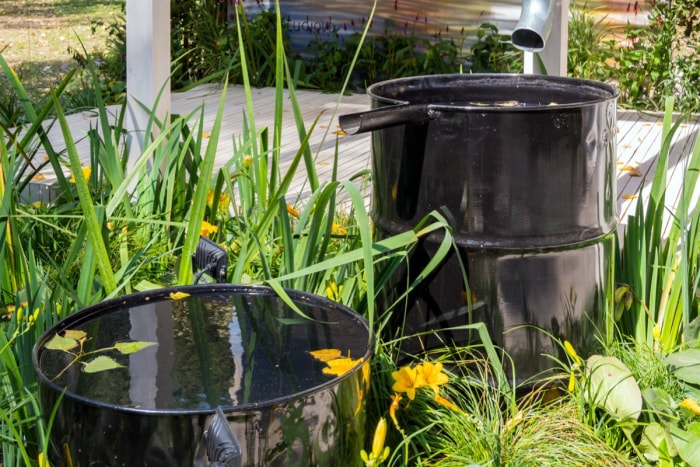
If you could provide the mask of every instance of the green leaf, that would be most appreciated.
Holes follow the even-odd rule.
[[[114,347],[122,354],[132,354],[149,347],[158,344],[154,342],[140,341],[134,341],[132,342],[120,342],[116,343]]]
[[[73,339],[80,342],[81,341],[86,339],[88,334],[84,331],[80,330],[69,329],[64,332],[64,337],[66,338]]]
[[[88,239],[92,245],[102,283],[107,294],[113,293],[117,288],[116,282],[105,243],[105,239],[102,235],[102,224],[99,220],[88,184],[83,175],[81,161],[67,120],[56,95],[53,91],[51,96],[58,121],[63,134],[70,163],[70,168],[75,178],[75,185],[87,230]]]
[[[675,418],[675,408],[677,405],[674,400],[673,397],[664,390],[659,388],[647,388],[642,392],[645,407],[652,411],[656,417],[664,416],[663,421],[668,421]]]
[[[700,466],[700,422],[695,422],[690,425],[688,432],[676,426],[671,426],[671,435],[676,446],[681,459],[685,461],[688,465],[695,466]]]
[[[589,384],[589,396],[594,404],[604,409],[618,421],[634,421],[638,419],[642,408],[642,395],[638,385],[628,367],[617,358],[610,356],[593,355],[587,361],[586,367]]]
[[[282,318],[276,317],[275,319],[281,324],[289,326],[294,325],[304,325],[308,323],[308,320],[291,318]]]
[[[700,385],[700,349],[690,349],[684,351],[673,353],[666,357],[666,362],[670,367],[675,376],[680,379],[692,384]]]
[[[683,333],[685,343],[690,347],[697,347],[700,342],[700,317],[697,317],[685,326]]]
[[[45,345],[45,349],[56,350],[60,350],[66,352],[78,346],[79,342],[75,339],[63,337],[57,334],[49,341]]]
[[[644,428],[641,439],[638,445],[639,450],[647,461],[654,463],[659,461],[660,457],[673,457],[677,454],[675,446],[670,438],[670,434],[661,424],[655,423],[651,423]],[[665,455],[660,456],[661,452]]]
[[[88,362],[83,365],[83,371],[87,373],[95,373],[113,369],[121,368],[125,367],[120,364],[113,359],[109,357],[105,356],[100,356]]]

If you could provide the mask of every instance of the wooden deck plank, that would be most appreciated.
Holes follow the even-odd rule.
[[[316,169],[321,182],[331,181],[337,139],[338,149],[338,179],[345,180],[364,170],[370,169],[370,134],[349,136],[338,134],[338,115],[369,109],[369,97],[359,94],[340,97],[336,94],[327,94],[306,90],[297,90],[297,94],[306,130],[318,116],[318,123],[309,140],[309,145],[315,158]],[[629,110],[619,110],[617,117],[617,208],[622,223],[634,210],[638,199],[647,199],[661,144],[662,117]],[[224,166],[233,157],[234,139],[239,142],[243,126],[243,116],[247,111],[247,102],[243,87],[229,85],[222,120],[222,128],[217,150],[216,167]],[[221,96],[221,87],[214,85],[203,85],[182,93],[172,93],[172,114],[203,113],[204,131],[211,131]],[[674,138],[669,163],[667,205],[672,205],[680,199],[683,183],[683,162],[680,155],[689,153],[698,134],[700,123],[694,119],[683,124]],[[288,94],[285,94],[280,169],[284,175],[288,169],[300,143]],[[255,124],[258,129],[267,127],[272,131],[275,95],[274,87],[251,90]],[[67,116],[83,163],[89,165],[89,142],[86,137],[88,130],[97,124],[94,111]],[[293,195],[309,196],[305,168],[301,164],[289,193]],[[48,136],[58,150],[62,150],[63,138],[57,124],[53,126]],[[55,181],[54,175],[46,168],[44,186]],[[34,192],[47,191],[45,187],[34,188]],[[110,106],[109,111],[114,114],[119,110]],[[44,154],[37,154],[37,158],[43,159]]]
[[[640,199],[646,202],[650,196],[651,186],[654,176],[662,143],[661,137],[663,117],[640,114],[635,124],[636,130],[629,133],[628,137],[618,142],[618,160],[620,164],[618,174],[618,213],[623,224],[629,215],[633,214]],[[665,232],[668,233],[671,220],[671,211],[679,202],[683,188],[685,156],[689,154],[697,137],[700,126],[697,121],[692,120],[681,124],[672,140],[667,175],[666,211],[664,218]],[[696,190],[693,205],[697,202],[698,194]],[[622,170],[624,166],[635,170]]]

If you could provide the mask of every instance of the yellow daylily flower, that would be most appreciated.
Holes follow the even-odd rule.
[[[38,466],[41,467],[51,467],[51,465],[48,460],[46,455],[42,452],[40,452],[38,456]]]
[[[575,373],[573,370],[570,372],[570,376],[568,386],[568,390],[569,392],[573,392],[575,388],[576,379],[575,377]]]
[[[396,410],[398,410],[400,402],[403,398],[400,393],[395,393],[392,397],[392,401],[389,410],[389,414],[396,428],[400,430],[400,427],[396,417]]]
[[[340,295],[343,289],[343,285],[338,285],[335,280],[331,280],[327,282],[326,293],[327,297],[331,300],[338,301],[340,300]]]
[[[341,227],[338,223],[334,221],[332,224],[331,230],[331,234],[340,236],[344,236],[347,235],[347,230]]]
[[[455,412],[461,412],[461,410],[453,403],[447,399],[441,396],[437,395],[436,395],[434,400],[440,404],[441,405],[450,409]]]
[[[201,231],[201,235],[208,238],[210,234],[215,233],[218,231],[218,227],[209,223],[210,222],[204,221],[202,222]]]
[[[395,381],[392,387],[392,390],[399,393],[406,393],[407,396],[411,401],[415,399],[416,390],[423,386],[422,375],[418,373],[416,368],[412,368],[409,366],[405,366],[396,371],[392,372],[392,376]]]
[[[437,397],[439,393],[439,386],[446,384],[449,380],[448,376],[442,372],[443,366],[441,362],[438,362],[434,364],[430,362],[426,362],[416,367],[417,373],[422,377],[423,385],[431,387]]]
[[[224,209],[228,206],[229,202],[229,196],[225,193],[219,193],[219,208]],[[210,209],[213,207],[214,195],[214,190],[209,190],[207,194],[207,205]]]
[[[220,209],[223,209],[227,208],[230,202],[230,197],[225,193],[221,193],[219,196],[219,205]]]
[[[564,348],[566,352],[578,366],[582,365],[582,360],[578,355],[571,343],[567,340],[565,340],[564,343]]]
[[[242,162],[243,166],[247,169],[250,169],[252,165],[253,161],[253,159],[251,155],[249,153],[242,158]]]
[[[299,213],[292,205],[288,204],[287,205],[287,211],[292,217],[299,218]]]
[[[87,180],[90,178],[91,172],[91,166],[87,166],[82,168],[83,177]],[[70,183],[76,183],[75,175],[73,174],[69,180]]]
[[[682,407],[691,411],[696,416],[700,415],[700,404],[698,404],[698,402],[691,398],[687,398],[678,404]]]
[[[653,330],[653,336],[654,342],[659,343],[661,343],[661,328],[658,323],[654,325]]]
[[[361,450],[361,457],[366,467],[376,467],[382,464],[389,456],[389,446],[384,446],[385,442],[387,427],[386,420],[382,417],[379,421],[375,430],[372,446],[372,451],[368,455],[366,451]]]

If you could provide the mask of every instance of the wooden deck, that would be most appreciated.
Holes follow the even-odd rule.
[[[369,98],[364,95],[341,96],[299,89],[297,94],[307,128],[320,115],[318,126],[310,138],[310,145],[315,156],[317,170],[322,181],[331,180],[336,139],[338,144],[339,162],[338,179],[345,180],[363,170],[370,168],[370,134],[349,136],[338,133],[337,116],[369,108]],[[638,200],[647,198],[661,143],[662,117],[631,111],[620,110],[617,117],[618,211],[622,223],[632,213]],[[228,162],[233,150],[233,138],[239,138],[246,104],[243,87],[233,86],[228,89],[221,135],[218,147],[216,164],[218,168]],[[684,161],[681,155],[690,153],[697,137],[700,123],[696,120],[683,123],[673,140],[668,174],[669,186],[667,205],[677,204],[683,185]],[[190,112],[203,106],[205,132],[211,129],[221,94],[220,87],[207,85],[182,93],[174,93],[172,97],[172,113],[179,114]],[[274,88],[253,89],[255,125],[259,129],[272,126],[274,110]],[[285,106],[281,170],[287,169],[300,144],[290,104],[286,102]],[[95,126],[95,116],[91,112],[69,116],[69,122],[85,165],[89,164],[89,145],[85,135],[90,126]],[[55,176],[47,171],[45,179],[32,187],[32,198],[45,200],[50,197],[50,186]],[[304,196],[309,193],[304,171],[300,170],[289,193]],[[58,126],[54,125],[48,135],[59,149],[62,139]],[[648,186],[640,192],[643,182]],[[700,194],[696,191],[695,204]]]

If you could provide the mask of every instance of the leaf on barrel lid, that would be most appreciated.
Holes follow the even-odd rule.
[[[86,339],[88,334],[84,331],[80,330],[73,330],[69,329],[64,332],[64,337],[77,340],[77,341],[81,341]]]
[[[68,351],[78,346],[79,342],[75,339],[64,337],[57,334],[50,340],[45,345],[45,349],[55,350]]]
[[[180,300],[186,298],[190,296],[190,294],[183,292],[177,291],[179,292],[171,292],[169,295],[172,300]]]
[[[337,358],[326,362],[328,366],[323,369],[323,373],[328,375],[341,376],[347,373],[359,365],[361,359],[354,360],[348,357],[343,357],[341,358]]]
[[[321,350],[309,351],[309,352],[313,357],[322,362],[327,362],[341,357],[342,353],[339,349],[319,349]]]
[[[120,364],[113,359],[109,357],[105,356],[99,356],[89,362],[85,363],[83,367],[83,371],[87,373],[95,373],[118,368],[123,368],[124,366]]]
[[[132,354],[151,346],[156,345],[156,342],[138,341],[134,341],[130,342],[120,342],[116,343],[114,347],[122,354]]]

